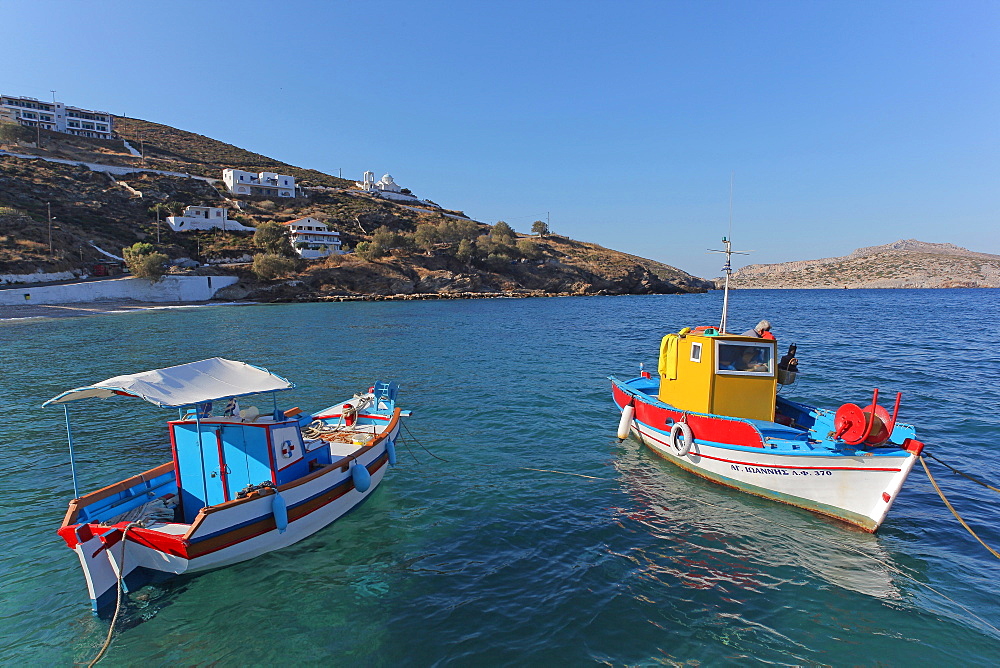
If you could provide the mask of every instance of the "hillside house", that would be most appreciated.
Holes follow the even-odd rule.
[[[339,232],[331,231],[327,225],[312,217],[307,217],[283,223],[287,228],[292,246],[302,259],[315,259],[341,253],[342,244],[340,239]]]
[[[223,170],[223,180],[230,192],[237,195],[288,197],[297,197],[297,191],[294,177],[268,172],[263,172],[256,174],[236,169],[227,168]]]
[[[0,107],[8,111],[7,115],[12,114],[18,123],[27,127],[33,127],[80,136],[107,139],[112,139],[113,119],[109,113],[68,106],[60,102],[47,102],[29,97],[0,95]]]
[[[245,226],[234,220],[228,219],[228,209],[224,208],[195,206],[188,206],[182,216],[170,216],[165,219],[173,231],[178,232],[205,231],[203,230],[220,229],[227,231],[254,232],[255,228]]]

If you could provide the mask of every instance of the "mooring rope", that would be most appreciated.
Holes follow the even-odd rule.
[[[88,664],[88,668],[95,666],[103,657],[110,646],[116,622],[121,609],[123,588],[123,580],[125,571],[124,566],[124,559],[126,548],[126,538],[129,531],[134,526],[142,526],[137,522],[130,522],[125,528],[121,539],[122,547],[118,570],[117,587],[116,608],[110,624],[107,636],[102,647],[94,659]]]
[[[947,499],[931,474],[923,456],[920,456],[921,463],[927,475],[933,486],[944,503],[964,528],[984,547],[996,557],[1000,560],[1000,554],[984,542],[971,528],[958,513]]]
[[[995,487],[961,471],[936,457],[930,453],[926,453],[926,456],[931,458],[950,469],[957,474],[962,476],[987,488],[1000,493],[1000,488]]]
[[[407,426],[405,422],[400,422],[409,437],[416,443],[425,451],[434,458],[444,462],[448,462],[451,461],[438,456],[433,453],[416,438],[412,433]]]

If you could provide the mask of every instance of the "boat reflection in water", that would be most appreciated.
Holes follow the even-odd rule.
[[[614,464],[633,504],[621,513],[641,526],[652,538],[666,542],[634,553],[629,558],[646,573],[663,580],[680,581],[684,586],[697,589],[725,588],[759,592],[793,582],[802,583],[802,570],[834,586],[881,599],[896,600],[902,597],[892,577],[899,570],[877,536],[860,530],[845,532],[842,525],[830,519],[770,503],[764,500],[727,490],[680,471],[660,465],[639,443],[629,440],[623,443]]]

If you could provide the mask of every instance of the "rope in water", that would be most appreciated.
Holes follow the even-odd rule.
[[[845,550],[853,552],[867,558],[872,559],[883,566],[888,570],[909,580],[927,589],[956,606],[972,617],[1000,634],[998,628],[956,601],[928,584],[912,576],[888,562],[879,559],[864,551],[836,540],[830,540],[831,543]],[[691,497],[686,499],[710,507],[719,508],[734,513],[738,512],[742,516],[753,517],[770,525],[778,526],[791,531],[815,538],[815,535],[803,530],[777,522],[771,516],[767,517],[742,509],[738,510]]]
[[[602,477],[598,477],[582,474],[555,470],[524,467],[514,467],[515,470],[555,473],[559,474],[579,477],[587,479],[607,481],[611,479]],[[440,461],[446,462],[450,462],[450,460],[437,456],[426,447],[411,432],[403,421],[402,425],[409,437],[431,456]],[[491,468],[497,468],[505,465],[500,464],[485,464],[473,462],[470,465]],[[405,441],[403,443],[412,456],[413,452],[409,448]],[[417,460],[417,464],[421,463]]]
[[[129,531],[133,526],[139,526],[139,523],[131,522],[125,528],[121,540],[122,547],[118,570],[116,608],[110,624],[107,636],[103,645],[95,658],[88,664],[88,668],[91,668],[101,660],[110,646],[116,622],[121,609],[123,588],[123,580],[125,571],[124,566],[124,559],[126,548],[126,538]]]
[[[952,470],[953,472],[996,492],[1000,492],[1000,488],[993,486],[959,470],[947,463],[941,460],[930,453],[926,453],[926,456],[934,460]]]
[[[920,456],[921,463],[927,475],[933,486],[942,500],[955,517],[966,530],[984,547],[1000,560],[1000,553],[989,546],[972,530],[947,499],[931,474],[923,456]]]

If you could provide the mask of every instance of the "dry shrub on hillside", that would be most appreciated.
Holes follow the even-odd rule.
[[[272,253],[262,253],[254,255],[253,259],[252,270],[261,280],[272,280],[291,273],[296,269],[296,263],[295,259]]]

